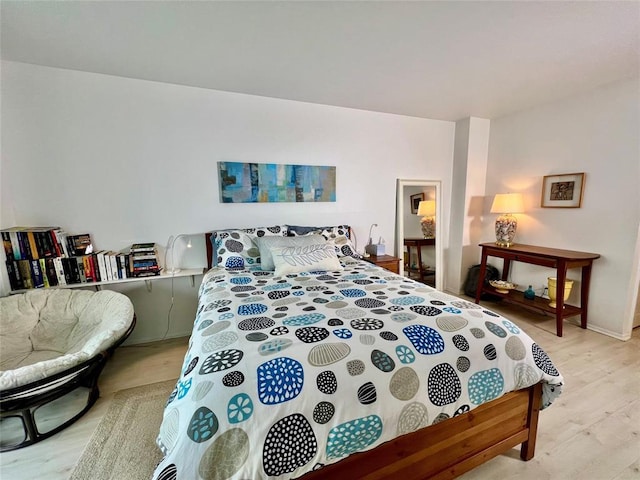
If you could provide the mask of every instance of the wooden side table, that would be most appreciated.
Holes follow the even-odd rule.
[[[399,273],[399,268],[400,258],[388,255],[382,255],[380,256],[375,256],[363,257],[364,260],[374,264],[390,271],[397,274]]]
[[[556,322],[557,336],[562,337],[563,329],[563,318],[572,316],[580,315],[582,328],[587,328],[587,320],[590,279],[593,260],[600,258],[599,254],[549,248],[520,244],[515,244],[509,247],[502,247],[492,243],[482,243],[482,257],[475,303],[479,303],[482,292],[486,292],[503,297],[505,301],[534,308],[546,312],[555,314]],[[506,294],[499,293],[492,287],[484,282],[486,271],[487,256],[502,258],[503,262],[502,280],[508,279],[511,262],[516,261],[552,268],[556,270],[557,283],[556,292],[556,308],[548,306],[549,300],[537,296],[532,300],[524,299],[522,292],[513,290]],[[581,285],[580,306],[564,304],[564,294],[567,269],[581,267]]]
[[[407,247],[408,260],[408,264],[405,264],[405,271],[409,273],[409,277],[411,273],[416,273],[421,282],[425,282],[425,277],[435,275],[435,270],[431,269],[424,269],[422,262],[422,247],[435,245],[435,238],[430,239],[419,237],[413,238],[404,238],[404,246]],[[412,247],[416,248],[417,252],[417,260],[418,258],[417,266],[413,268],[410,266],[411,252]]]

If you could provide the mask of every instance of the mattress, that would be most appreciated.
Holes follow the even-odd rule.
[[[166,406],[157,443],[165,455],[154,472],[154,479],[289,479],[336,462],[356,452],[369,450],[394,438],[460,415],[509,392],[542,382],[544,409],[560,394],[563,379],[544,350],[511,321],[483,307],[387,271],[360,259],[341,257],[342,270],[303,272],[279,276],[255,267],[233,271],[215,267],[204,276],[199,292],[199,306],[181,374]]]

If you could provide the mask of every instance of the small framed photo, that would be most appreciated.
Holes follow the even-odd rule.
[[[541,207],[546,208],[577,208],[581,207],[584,188],[585,173],[574,173],[572,174],[565,174],[544,176],[542,190]]]
[[[424,200],[425,196],[424,192],[416,194],[410,196],[411,208],[411,213],[413,214],[417,214],[418,212],[419,203]]]

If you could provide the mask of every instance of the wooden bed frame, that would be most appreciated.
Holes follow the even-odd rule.
[[[542,387],[540,383],[525,389],[508,393],[467,413],[392,440],[366,452],[353,454],[337,463],[309,473],[300,478],[307,480],[321,480],[343,478],[366,480],[378,480],[396,478],[404,480],[441,479],[452,479],[501,454],[522,443],[520,457],[526,461],[534,457],[539,408],[541,401]]]
[[[539,412],[542,401],[542,383],[530,387],[503,395],[466,413],[397,438],[366,452],[353,454],[338,462],[306,474],[301,478],[305,480],[351,479],[374,480],[397,478],[404,480],[452,479],[521,444],[520,458],[527,461],[534,457]],[[211,241],[211,233],[206,233],[208,267],[211,268],[213,251]]]

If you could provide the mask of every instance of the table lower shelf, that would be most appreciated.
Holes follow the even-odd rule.
[[[492,287],[486,286],[482,288],[482,292],[492,294],[501,297],[503,301],[528,307],[548,313],[555,316],[556,314],[556,308],[549,306],[549,299],[536,296],[533,300],[524,299],[523,292],[515,290],[511,290],[508,294],[499,293]],[[561,315],[563,318],[582,314],[582,309],[578,307],[571,305],[565,303]]]

